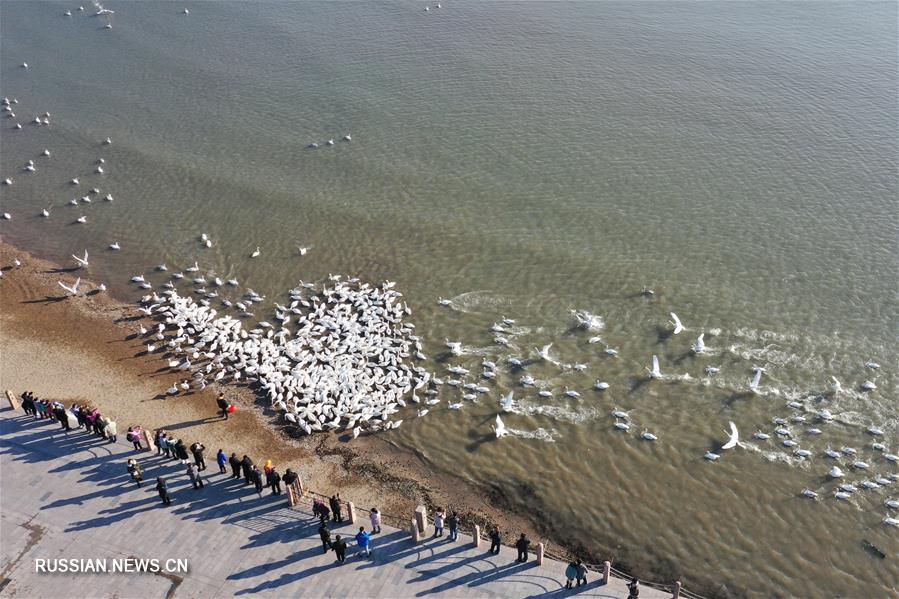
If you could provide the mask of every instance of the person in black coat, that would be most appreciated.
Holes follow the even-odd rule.
[[[519,539],[516,543],[516,547],[518,551],[518,557],[516,561],[523,563],[527,561],[528,557],[528,549],[531,542],[528,539],[526,534],[522,533]]]
[[[255,465],[252,467],[251,474],[252,482],[254,483],[256,491],[261,497],[262,492],[263,488],[263,476],[261,471]]]
[[[329,498],[329,503],[332,514],[333,522],[340,523],[342,522],[341,506],[339,496],[339,494],[336,494]]]
[[[156,487],[162,501],[164,505],[170,505],[171,502],[166,481],[161,477],[157,477],[157,482]]]
[[[228,420],[228,413],[229,415],[228,409],[229,405],[223,394],[219,394],[219,395],[216,401],[219,409],[221,413],[221,417]]]
[[[190,450],[193,455],[198,471],[201,471],[206,469],[205,459],[203,454],[205,447],[202,443],[196,442],[190,446]]]
[[[250,485],[252,480],[252,475],[253,461],[245,454],[242,459],[241,464],[245,481],[245,486]]]
[[[232,478],[240,478],[241,474],[241,461],[236,455],[236,453],[232,453],[229,459],[229,463],[231,467],[232,471]]]
[[[346,558],[347,542],[341,538],[341,535],[336,535],[335,540],[331,546],[332,550],[335,552],[338,563],[343,563]]]
[[[331,546],[331,535],[326,523],[322,523],[318,530],[321,539],[323,544],[323,553],[327,553]]]
[[[267,473],[267,482],[271,489],[273,495],[279,495],[282,493],[280,484],[281,482],[281,477],[274,467]]]
[[[501,536],[497,527],[495,525],[490,532],[490,539],[491,541],[490,552],[497,555],[499,554],[501,545]]]
[[[188,450],[187,448],[181,439],[177,439],[175,446],[176,454],[179,460],[186,464],[189,460]]]

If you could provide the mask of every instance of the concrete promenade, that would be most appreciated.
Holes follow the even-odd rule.
[[[80,429],[65,434],[55,420],[34,421],[20,411],[0,410],[0,597],[122,597],[197,598],[255,594],[283,597],[566,597],[628,597],[624,582],[613,578],[608,585],[602,585],[598,574],[591,573],[588,585],[575,590],[564,590],[564,564],[547,559],[542,567],[533,558],[526,564],[515,563],[515,550],[504,546],[499,556],[490,555],[485,544],[474,550],[471,538],[461,534],[457,543],[441,539],[413,543],[408,532],[384,526],[381,534],[373,536],[373,558],[355,557],[355,543],[351,544],[345,565],[336,564],[333,552],[323,555],[317,532],[318,523],[307,506],[288,508],[286,494],[274,497],[266,487],[261,498],[251,488],[218,473],[214,447],[207,450],[206,488],[194,491],[181,466],[147,452],[136,454],[120,430],[118,444],[108,444]],[[187,574],[118,573],[98,574],[36,574],[34,559],[47,558],[187,558],[190,564]],[[144,486],[138,489],[126,473],[126,458],[137,456],[144,471]],[[174,504],[163,508],[155,489],[155,476],[166,476]],[[351,538],[361,524],[370,530],[367,513],[361,511],[358,526],[342,525],[331,532]],[[671,596],[643,587],[640,599],[651,599]],[[278,464],[281,474],[289,464]]]

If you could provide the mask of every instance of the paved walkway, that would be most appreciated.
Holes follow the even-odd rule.
[[[386,527],[374,538],[372,559],[356,557],[352,546],[346,564],[336,564],[332,553],[323,555],[316,522],[308,508],[287,508],[286,494],[274,498],[266,488],[262,497],[218,472],[212,454],[205,489],[194,491],[181,468],[146,452],[140,456],[146,482],[140,490],[129,480],[124,461],[135,454],[128,443],[106,444],[82,431],[63,432],[55,421],[34,421],[6,408],[0,414],[0,597],[170,597],[197,598],[261,593],[282,597],[540,597],[627,597],[624,582],[614,579],[604,587],[593,573],[588,585],[571,591],[562,588],[564,565],[547,559],[545,565],[514,563],[514,551],[506,546],[498,557],[471,546],[471,538],[461,534],[457,544],[441,539],[413,544],[407,532]],[[190,566],[186,574],[115,573],[103,574],[35,573],[34,558],[187,558]],[[174,505],[163,508],[152,483],[159,474],[168,477]],[[640,598],[650,599],[667,596],[644,587]],[[347,524],[331,533],[352,537],[355,529]]]

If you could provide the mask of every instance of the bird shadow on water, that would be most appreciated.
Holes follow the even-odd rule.
[[[76,266],[74,267],[63,267],[53,268],[46,270],[42,271],[43,274],[53,274],[72,273],[78,271],[80,267]]]
[[[656,337],[657,337],[656,344],[662,344],[669,340],[669,339],[673,337],[673,330],[667,327],[663,327],[657,324],[654,328],[655,328]]]

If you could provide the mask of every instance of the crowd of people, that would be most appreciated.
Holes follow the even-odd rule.
[[[57,420],[65,431],[81,429],[113,443],[117,441],[117,424],[114,419],[85,404],[73,403],[68,409],[61,402],[37,399],[31,392],[24,392],[21,396],[23,411],[37,420],[48,419]],[[220,474],[227,475],[227,465],[231,468],[231,479],[243,478],[245,487],[252,485],[260,498],[265,487],[271,488],[271,495],[282,495],[281,482],[288,488],[298,481],[298,475],[287,467],[283,478],[271,461],[267,459],[261,471],[248,455],[239,456],[233,451],[229,457],[223,449],[217,449],[216,460]],[[203,472],[207,469],[204,444],[197,442],[189,445],[166,430],[158,429],[153,439],[157,455],[182,464],[194,490],[202,490],[205,485]],[[344,563],[349,543],[340,533],[332,538],[330,524],[341,524],[344,520],[340,494],[336,493],[325,500],[313,498],[312,512],[319,520],[318,534],[322,542],[323,552],[334,551],[337,563]],[[376,508],[371,508],[368,515],[371,526],[371,533],[361,526],[353,538],[358,548],[356,555],[370,558],[372,554],[372,536],[381,533],[382,513]],[[433,515],[434,538],[442,537],[446,528],[449,542],[457,541],[460,522],[459,514],[453,510],[447,517],[445,509],[439,506]],[[565,571],[566,589],[587,585],[588,568],[580,558],[568,563]],[[138,424],[127,427],[126,438],[137,452],[150,451],[149,443],[143,444],[143,430]],[[156,488],[163,506],[171,505],[172,501],[168,479],[159,475],[156,479]],[[514,544],[518,554],[516,562],[527,563],[531,542],[523,532]],[[138,461],[132,457],[127,460],[126,467],[131,480],[140,488],[143,482],[143,471]],[[497,526],[493,526],[489,532],[491,554],[498,555],[502,544],[502,538]],[[637,599],[639,595],[639,581],[634,577],[628,585],[629,599]],[[227,418],[228,408],[220,406],[222,417]]]

